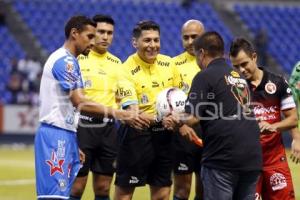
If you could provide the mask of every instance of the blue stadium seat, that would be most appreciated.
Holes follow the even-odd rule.
[[[299,25],[299,21],[300,7],[292,7],[276,5],[250,5],[236,4],[234,8],[236,13],[240,16],[241,20],[248,26],[249,30],[255,34],[262,27],[266,29],[268,33],[269,39],[269,45],[268,50],[270,54],[282,65],[286,72],[290,73],[293,68],[294,64],[299,60],[299,56],[300,42],[295,38],[300,34]]]
[[[72,15],[81,13],[91,16],[98,13],[111,14],[114,18],[116,22],[116,32],[111,51],[117,55],[124,61],[133,51],[131,44],[131,32],[135,23],[144,19],[151,19],[160,23],[162,36],[162,51],[170,56],[174,56],[182,51],[182,47],[180,39],[180,32],[181,26],[184,21],[192,18],[202,20],[209,30],[215,30],[221,33],[225,39],[227,47],[233,36],[220,19],[210,4],[206,3],[198,3],[194,2],[190,8],[182,8],[179,3],[155,3],[143,2],[139,3],[126,1],[127,2],[112,2],[108,0],[90,0],[86,1],[68,0],[61,1],[57,0],[47,1],[15,1],[14,6],[31,29],[43,46],[49,53],[56,49],[62,42],[64,38],[63,28],[66,20]],[[40,12],[42,11],[46,8],[47,12]],[[51,40],[49,40],[49,33],[51,36]]]

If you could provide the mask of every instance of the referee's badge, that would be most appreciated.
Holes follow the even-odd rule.
[[[143,94],[141,98],[141,103],[144,104],[148,103],[149,101],[148,96],[144,94]]]
[[[276,92],[277,88],[275,84],[273,82],[269,81],[265,86],[265,91],[269,94],[274,94]]]
[[[92,85],[92,81],[90,80],[86,80],[84,83],[84,88],[90,88]]]

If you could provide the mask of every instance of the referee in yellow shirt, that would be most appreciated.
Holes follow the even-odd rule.
[[[200,178],[200,173],[201,165],[200,167],[202,149],[196,145],[192,143],[181,135],[187,135],[188,132],[193,132],[195,131],[199,134],[201,131],[200,126],[195,127],[191,128],[186,125],[182,125],[179,129],[180,134],[175,134],[174,139],[175,158],[174,163],[174,195],[173,200],[188,200],[190,194],[192,179],[192,174],[194,171],[196,175],[195,190],[195,196],[194,200],[202,200],[202,186]],[[195,38],[203,34],[205,30],[204,25],[200,21],[196,20],[188,20],[183,24],[181,32],[182,43],[185,50],[183,53],[173,58],[173,61],[180,72],[181,82],[179,86],[187,95],[189,91],[194,76],[201,70],[197,64],[192,45]]]
[[[124,71],[128,84],[119,90],[124,91],[125,96],[121,101],[123,109],[134,109],[143,113],[140,118],[144,115],[144,120],[150,120],[152,125],[149,128],[143,127],[138,123],[132,123],[129,125],[122,125],[120,129],[123,138],[120,147],[117,158],[117,162],[115,200],[131,200],[135,187],[142,186],[146,184],[150,184],[151,196],[151,200],[168,200],[170,195],[171,176],[173,157],[172,140],[174,133],[164,129],[160,123],[154,123],[155,113],[156,115],[155,105],[156,97],[163,89],[179,85],[179,74],[172,62],[171,58],[167,56],[159,54],[160,50],[160,28],[158,24],[152,21],[141,21],[134,27],[132,43],[136,50],[136,53],[130,56],[123,65]]]
[[[96,117],[92,116],[87,113],[81,112],[77,133],[78,137],[79,146],[86,156],[86,160],[79,172],[72,188],[71,197],[72,200],[80,200],[83,193],[87,182],[89,170],[93,172],[93,187],[95,196],[95,200],[109,200],[109,194],[110,186],[115,168],[115,161],[117,153],[117,138],[116,129],[113,119]],[[80,55],[78,58],[83,79],[85,96],[92,101],[98,102],[108,107],[117,108],[116,99],[116,95],[117,85],[121,61],[121,60],[107,51],[112,42],[114,30],[114,21],[110,16],[102,15],[95,15],[93,18],[97,25],[96,30],[95,44],[93,48],[87,56]]]

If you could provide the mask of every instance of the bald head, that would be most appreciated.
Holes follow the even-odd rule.
[[[201,21],[192,19],[185,22],[182,27],[182,40],[184,49],[190,54],[194,56],[193,47],[192,45],[195,38],[201,35],[205,32],[205,29],[203,24]]]

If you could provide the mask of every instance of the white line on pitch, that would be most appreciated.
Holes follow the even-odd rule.
[[[0,180],[0,185],[3,186],[10,186],[23,185],[27,185],[34,184],[35,182],[35,180],[33,179],[19,179],[17,180]]]

